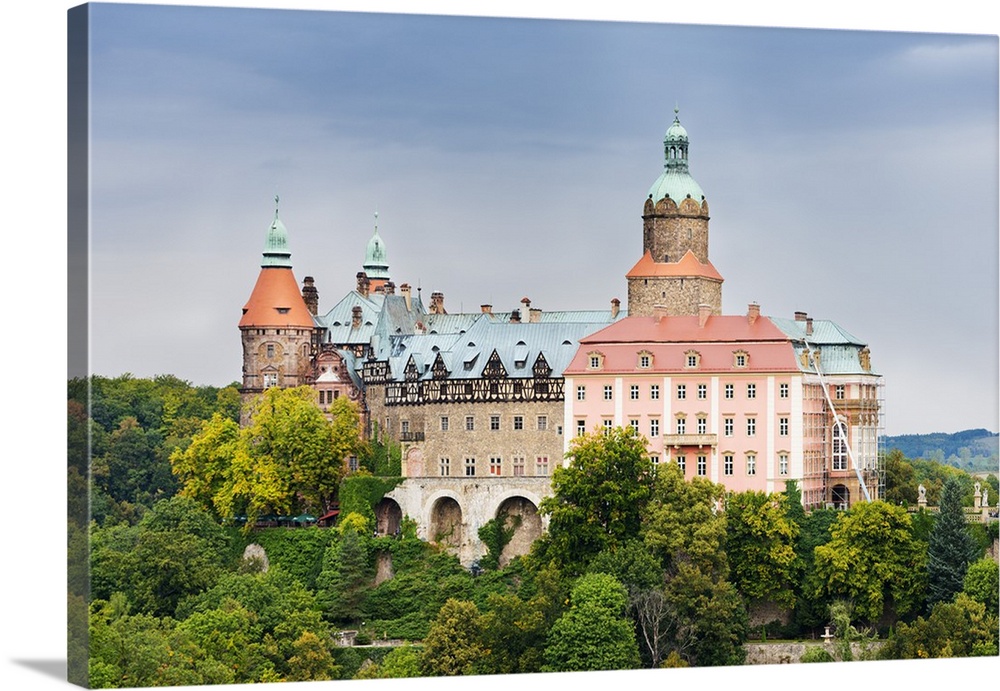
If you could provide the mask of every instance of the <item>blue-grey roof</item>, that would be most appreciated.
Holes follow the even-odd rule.
[[[371,293],[367,298],[356,291],[351,291],[343,298],[326,314],[315,318],[316,322],[327,329],[327,342],[338,344],[357,344],[368,343],[374,333],[381,314],[385,295]],[[361,307],[361,325],[357,328],[352,327],[353,309],[356,305]]]
[[[874,369],[865,369],[862,365],[862,351],[867,351],[867,345],[834,322],[827,320],[812,320],[812,334],[806,335],[807,321],[793,319],[770,317],[771,321],[792,340],[792,344],[800,370],[804,372],[814,372],[812,365],[804,365],[802,355],[808,345],[810,349],[818,349],[820,353],[820,370],[823,375],[846,374],[878,374]]]

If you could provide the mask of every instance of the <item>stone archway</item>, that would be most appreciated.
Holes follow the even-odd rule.
[[[503,501],[498,508],[496,516],[497,520],[503,519],[505,528],[513,528],[513,534],[511,538],[504,546],[499,558],[499,567],[504,567],[515,557],[528,553],[533,542],[542,535],[542,522],[536,506],[533,502],[522,496],[513,496]]]
[[[379,535],[396,535],[400,530],[402,519],[402,511],[398,503],[393,499],[385,497],[375,506],[376,524],[376,529]]]
[[[850,505],[850,492],[849,488],[842,484],[837,484],[832,487],[831,494],[831,500],[835,509],[847,509]]]
[[[431,510],[431,517],[428,534],[429,540],[446,547],[457,548],[461,546],[464,536],[461,507],[456,500],[450,497],[442,497],[435,502]]]

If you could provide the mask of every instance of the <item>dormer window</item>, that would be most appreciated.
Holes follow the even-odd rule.
[[[697,351],[691,350],[685,352],[685,368],[690,369],[695,369],[699,367],[700,363],[700,353]]]
[[[749,357],[747,352],[741,350],[734,352],[734,359],[733,363],[734,367],[739,368],[744,368],[747,366]]]
[[[279,314],[288,314],[290,310],[290,308],[286,307],[277,307],[276,309]]]
[[[652,366],[653,358],[652,354],[648,351],[642,351],[638,353],[638,368],[643,369],[648,369]]]
[[[601,369],[603,367],[603,363],[604,357],[602,353],[594,351],[588,354],[588,369],[595,370]]]

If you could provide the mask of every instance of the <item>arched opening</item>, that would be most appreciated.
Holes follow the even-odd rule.
[[[835,509],[847,509],[850,504],[850,491],[844,484],[839,484],[832,487],[831,499]]]
[[[402,516],[402,512],[400,506],[395,500],[385,497],[375,506],[376,524],[376,528],[379,535],[397,535],[400,531]]]
[[[432,508],[429,535],[431,541],[447,547],[459,547],[463,541],[462,511],[457,501],[449,497],[445,497],[437,500]]]
[[[515,557],[528,553],[534,541],[542,535],[542,527],[541,518],[534,503],[524,497],[516,496],[506,499],[498,508],[496,516],[498,521],[503,519],[505,529],[514,531],[509,540],[504,546],[499,557],[499,566],[504,567]]]

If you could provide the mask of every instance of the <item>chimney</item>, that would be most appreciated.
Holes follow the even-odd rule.
[[[620,300],[617,298],[613,298],[611,301],[611,315],[612,319],[617,318],[620,308]]]
[[[542,310],[538,308],[530,308],[529,313],[529,323],[539,323],[540,321]]]
[[[395,295],[395,284],[391,281],[387,281],[383,287],[383,291],[385,295]]]
[[[404,283],[400,285],[400,294],[404,297],[407,311],[412,311],[411,289],[409,283]]]
[[[653,316],[657,324],[658,324],[668,315],[666,306],[662,305],[653,305]]]
[[[369,294],[370,281],[365,272],[357,272],[357,292],[361,294],[363,297],[367,298]]]
[[[712,309],[710,305],[704,304],[699,304],[698,311],[698,316],[699,328],[704,327],[712,313]]]
[[[361,323],[362,315],[362,307],[359,305],[357,305],[352,308],[352,329],[356,329],[360,327]]]
[[[524,306],[525,311],[526,310],[530,308],[531,300],[527,297],[521,298],[521,302]]]
[[[435,314],[446,314],[444,307],[444,296],[442,292],[434,292],[431,294],[430,309],[430,313]]]
[[[303,281],[302,296],[310,313],[314,316],[318,314],[318,291],[314,284],[314,278],[310,276],[306,276]]]
[[[521,314],[520,310],[512,310],[510,317],[510,323],[521,323]]]
[[[748,307],[748,311],[747,315],[749,324],[752,326],[760,315],[760,306],[756,303],[750,303]]]
[[[806,335],[812,336],[813,332],[813,318],[806,318]]]
[[[488,304],[485,304],[481,305],[481,311],[483,314],[487,314],[492,315],[492,305]]]
[[[807,313],[802,311],[796,311],[794,315],[795,321],[806,321],[807,317]]]

